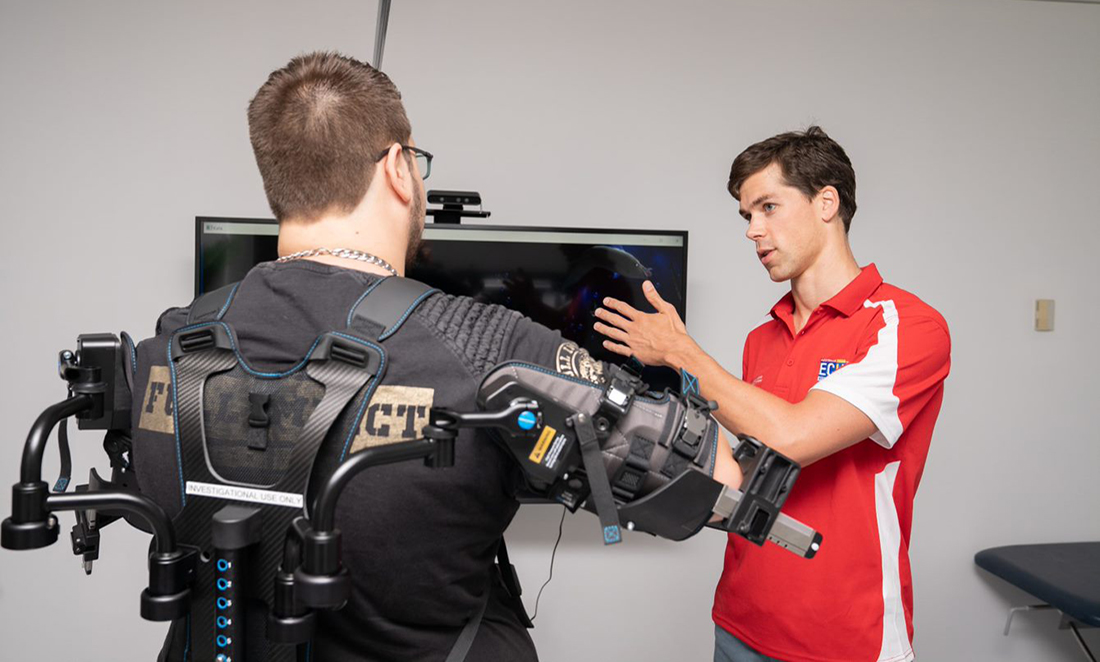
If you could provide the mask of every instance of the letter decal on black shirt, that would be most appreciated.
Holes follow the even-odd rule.
[[[428,422],[428,414],[434,400],[434,389],[417,387],[381,385],[375,392],[360,422],[358,432],[353,440],[350,452],[354,453],[368,447],[412,440],[420,438],[420,432]]]
[[[145,430],[170,434],[174,434],[173,397],[170,374],[167,366],[150,366],[149,379],[141,411],[138,427]]]

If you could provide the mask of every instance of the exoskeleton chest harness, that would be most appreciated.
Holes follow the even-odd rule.
[[[179,469],[181,510],[172,521],[151,497],[131,491],[131,466],[116,446],[129,447],[130,397],[115,397],[121,374],[132,364],[141,376],[134,352],[108,333],[80,336],[76,352],[62,352],[62,374],[71,396],[43,411],[24,445],[20,482],[13,485],[12,514],[0,527],[0,545],[13,550],[51,545],[58,537],[57,511],[77,511],[72,548],[84,557],[86,571],[98,554],[98,529],[121,516],[142,521],[154,537],[149,559],[149,586],[141,595],[141,616],[174,624],[162,658],[181,651],[183,660],[229,662],[308,660],[315,610],[340,608],[351,593],[350,575],[340,560],[341,534],[335,526],[336,503],[348,482],[368,467],[420,458],[435,469],[453,465],[457,432],[462,428],[494,428],[536,496],[597,513],[605,545],[622,540],[621,526],[675,540],[687,538],[708,524],[761,545],[767,540],[809,559],[821,546],[821,534],[779,512],[799,473],[798,465],[747,436],[732,450],[745,478],[739,491],[712,480],[719,437],[712,404],[689,394],[652,395],[630,367],[610,366],[601,385],[524,363],[507,361],[490,371],[478,389],[479,412],[462,413],[433,407],[419,440],[372,446],[349,455],[347,450],[386,367],[385,342],[433,290],[415,281],[387,277],[370,288],[349,312],[346,329],[321,334],[301,363],[283,373],[259,373],[243,362],[231,326],[222,320],[236,290],[216,290],[193,303],[188,324],[170,334],[164,348],[173,393],[171,427]],[[81,429],[109,430],[105,443],[115,471],[109,483],[95,474],[73,494],[53,494],[41,478],[44,447],[55,424],[76,415]],[[344,438],[340,462],[315,491],[308,483],[322,440]],[[447,661],[460,662],[468,651],[485,608],[484,600],[457,638]],[[501,579],[518,604],[519,587],[501,548]]]
[[[284,556],[284,545],[293,521],[307,511],[304,501],[315,457],[340,415],[359,394],[361,401],[355,416],[344,416],[344,454],[375,389],[386,373],[386,354],[382,343],[399,328],[418,304],[435,290],[409,279],[385,278],[369,290],[349,312],[347,329],[321,334],[300,364],[282,373],[260,373],[247,367],[240,354],[232,327],[222,320],[232,302],[235,286],[209,293],[193,304],[187,325],[174,332],[167,345],[174,397],[175,432],[179,457],[182,508],[173,523],[181,544],[201,551],[194,581],[191,611],[184,628],[185,660],[246,660],[245,642],[265,641],[247,634],[275,603],[275,576]],[[238,428],[247,411],[247,446],[236,440],[244,459],[223,458],[248,473],[247,466],[263,450],[282,454],[279,466],[270,467],[262,485],[233,479],[216,470],[207,433],[211,409],[235,410]],[[290,392],[296,412],[275,417],[278,382],[304,382]],[[274,662],[296,659],[295,647],[271,641],[264,657]],[[324,393],[308,413],[301,410],[306,378],[320,385]],[[211,403],[210,388],[221,375],[230,386],[217,393],[222,401]],[[297,432],[291,447],[268,448],[273,437],[284,437]],[[295,418],[304,418],[300,431],[279,428],[294,427]]]

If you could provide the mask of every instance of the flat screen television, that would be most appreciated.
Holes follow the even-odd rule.
[[[466,225],[429,225],[425,226],[424,241],[406,275],[452,294],[465,295],[482,302],[502,304],[563,333],[603,361],[622,359],[601,347],[603,337],[592,330],[593,313],[605,296],[618,298],[643,311],[652,311],[641,292],[642,281],[650,279],[666,301],[672,303],[686,320],[686,295],[688,232],[680,231]],[[277,258],[278,224],[272,219],[196,217],[195,295],[240,280],[254,264]],[[643,376],[654,389],[679,387],[679,377],[669,370],[647,369]]]

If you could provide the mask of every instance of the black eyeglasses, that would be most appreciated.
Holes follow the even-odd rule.
[[[433,155],[426,151],[413,146],[402,144],[398,145],[404,149],[410,151],[414,155],[423,180],[426,180],[430,174]],[[387,149],[377,157],[376,162],[381,160],[387,156],[389,149]]]

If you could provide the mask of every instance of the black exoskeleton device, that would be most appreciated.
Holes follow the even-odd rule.
[[[351,591],[350,571],[341,562],[341,533],[335,525],[336,504],[351,479],[370,467],[418,459],[434,469],[453,466],[457,432],[463,428],[492,428],[522,471],[533,495],[597,513],[605,545],[621,541],[621,527],[675,540],[687,538],[708,524],[762,545],[767,539],[804,557],[813,557],[822,541],[819,533],[779,512],[798,474],[799,466],[753,439],[743,438],[734,453],[746,476],[740,492],[712,480],[719,429],[711,414],[715,406],[691,395],[649,393],[634,370],[610,365],[602,385],[517,362],[503,363],[486,376],[478,392],[479,412],[457,412],[432,407],[420,439],[370,447],[350,454],[324,479],[311,503],[302,497],[302,471],[273,484],[253,485],[221,480],[202,459],[201,399],[187,405],[209,375],[230,369],[233,337],[220,324],[199,323],[179,330],[168,347],[174,370],[177,430],[192,440],[182,442],[181,475],[192,501],[172,520],[156,502],[136,490],[130,458],[130,363],[135,360],[129,338],[103,334],[79,336],[75,352],[61,352],[59,368],[70,397],[47,408],[35,422],[24,446],[20,481],[13,486],[12,516],[3,521],[0,543],[6,549],[35,549],[55,543],[59,534],[58,511],[76,511],[71,543],[89,573],[98,553],[100,529],[121,517],[153,534],[148,587],[141,593],[140,614],[147,620],[174,621],[187,617],[190,659],[248,660],[248,646],[264,646],[267,660],[298,660],[315,630],[315,610],[342,608]],[[356,389],[384,369],[369,346],[332,333],[319,339],[306,369],[326,390],[299,436],[300,462],[309,466],[317,442]],[[105,430],[104,446],[113,467],[109,481],[91,471],[88,483],[67,494],[70,470],[65,420],[73,416],[82,430]],[[378,306],[386,318],[403,319],[427,290],[405,279],[388,279]],[[53,490],[41,478],[46,440],[58,423],[62,470]],[[265,398],[249,394],[247,417],[259,443],[267,437]],[[478,614],[461,634],[452,658],[461,659],[481,618]],[[391,328],[384,320],[376,337]]]

